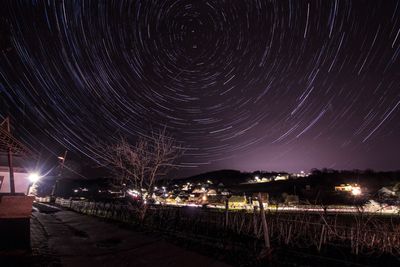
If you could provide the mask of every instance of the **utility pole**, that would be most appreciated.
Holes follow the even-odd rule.
[[[68,151],[67,150],[63,153],[65,154],[61,157],[60,155],[58,158],[61,162],[61,164],[59,176],[61,176],[63,168],[64,168],[64,164],[66,159],[67,153]]]
[[[54,196],[57,190],[59,179],[61,178],[62,172],[64,167],[67,154],[68,151],[66,149],[63,156],[60,156],[58,157],[60,165],[60,171],[57,178],[56,179],[55,183],[52,190],[51,197],[54,198]]]

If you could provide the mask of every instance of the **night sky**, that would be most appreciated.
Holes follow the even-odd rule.
[[[215,1],[71,1],[29,1],[3,0],[1,10],[0,109],[1,117],[12,115],[16,135],[31,146],[53,157],[65,148],[89,162],[97,158],[97,141],[112,142],[122,134],[134,141],[136,137],[164,127],[188,150],[182,161],[181,174],[192,174],[214,169],[265,170],[297,171],[318,168],[400,170],[400,1],[247,1],[243,0]]]

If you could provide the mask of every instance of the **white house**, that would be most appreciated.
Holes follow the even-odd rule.
[[[14,179],[15,189],[15,193],[22,193],[26,194],[31,180],[28,179],[29,174],[25,167],[27,167],[24,159],[18,156],[14,155],[13,160]],[[9,171],[7,155],[4,153],[0,153],[0,193],[10,193],[10,186]]]
[[[23,168],[19,167],[14,167],[14,174],[15,192],[18,193],[25,193],[26,195],[30,182],[28,178],[28,174]],[[4,166],[0,166],[0,193],[10,193],[9,167]]]

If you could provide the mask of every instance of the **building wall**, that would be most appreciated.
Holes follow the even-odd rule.
[[[15,189],[16,193],[27,193],[27,190],[30,182],[28,178],[28,173],[19,171],[15,171],[14,173]],[[3,177],[1,186],[0,187],[0,193],[9,193],[10,191],[10,187],[9,174],[8,170],[0,170],[0,177]]]

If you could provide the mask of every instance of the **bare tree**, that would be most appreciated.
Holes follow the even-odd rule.
[[[164,130],[153,134],[149,137],[140,137],[134,145],[130,144],[127,139],[123,137],[120,142],[108,146],[106,150],[107,152],[103,157],[109,165],[113,166],[116,170],[117,174],[114,181],[114,185],[120,188],[132,188],[138,196],[139,200],[135,206],[140,219],[143,220],[146,214],[148,206],[147,203],[153,194],[156,179],[165,175],[174,168],[177,167],[176,162],[177,158],[182,155],[183,149],[177,143],[175,139],[167,135]]]

